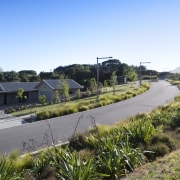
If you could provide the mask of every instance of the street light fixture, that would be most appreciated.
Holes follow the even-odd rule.
[[[97,57],[97,86],[96,99],[97,103],[99,100],[99,94],[98,90],[99,82],[99,61],[98,63],[99,59],[110,59],[114,57],[100,57],[102,58]]]
[[[142,83],[141,84],[142,80],[142,73],[141,70],[142,72],[141,68],[142,63],[143,64],[150,63],[152,62],[140,62],[140,87]]]

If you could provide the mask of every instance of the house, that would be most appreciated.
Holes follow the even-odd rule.
[[[38,102],[38,99],[39,95],[45,95],[46,97],[46,101],[48,102],[52,102],[53,100],[54,94],[56,89],[57,90],[59,88],[61,81],[62,80],[56,79],[49,79],[47,80],[43,80],[40,82],[4,82],[0,83],[0,105],[8,105],[17,104],[19,103],[19,99],[17,97],[17,92],[20,88],[24,90],[24,96],[26,96],[26,98],[23,98],[22,101],[24,103],[34,103]],[[69,86],[69,92],[70,96],[75,96],[75,94],[78,89],[82,89],[83,87],[75,81],[71,79],[65,79]]]
[[[62,82],[62,80],[58,79],[49,79],[47,80],[42,80],[38,86],[37,87],[39,91],[39,95],[45,95],[46,97],[46,101],[48,102],[52,102],[55,94],[55,92],[58,88],[59,90],[60,85]],[[84,87],[80,85],[80,84],[75,81],[71,79],[65,79],[66,83],[68,83],[69,87],[69,93],[70,97],[74,97],[75,96],[78,89],[82,89]]]
[[[24,103],[26,102],[33,103],[38,101],[38,89],[36,89],[36,86],[40,83],[38,82],[4,82],[0,83],[0,105],[8,105],[15,104],[19,103],[19,99],[17,97],[17,93],[18,89],[22,88],[24,91],[24,96],[28,97],[27,98],[23,98],[22,101]]]

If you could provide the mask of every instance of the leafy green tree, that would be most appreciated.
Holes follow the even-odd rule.
[[[4,81],[9,82],[18,82],[19,80],[18,73],[14,71],[5,71],[7,72],[3,72],[4,80]]]
[[[45,104],[46,100],[46,96],[44,95],[40,95],[38,101],[39,99],[39,103],[43,105]]]
[[[61,79],[58,86],[58,90],[61,97],[63,99],[66,101],[69,101],[70,97],[69,96],[69,85],[66,81],[65,79],[61,78]]]
[[[22,82],[35,82],[40,81],[40,79],[39,75],[37,75],[36,71],[32,70],[23,70],[18,72],[19,81]]]
[[[127,67],[123,69],[123,75],[127,76],[128,80],[131,82],[137,80],[138,77],[136,72],[134,68],[130,66],[127,66]]]
[[[81,96],[81,93],[79,88],[76,92],[76,97],[78,100]]]
[[[60,75],[54,72],[40,72],[39,76],[40,76],[41,79],[59,79],[60,77]]]
[[[56,103],[58,103],[60,101],[59,92],[58,90],[55,90],[53,98],[53,102]]]
[[[26,99],[27,98],[24,94],[24,89],[23,88],[19,88],[17,91],[17,96],[16,96],[19,100],[20,104],[22,102],[23,98]]]
[[[29,77],[29,81],[32,82],[39,82],[41,80],[39,76],[37,75],[33,75]]]

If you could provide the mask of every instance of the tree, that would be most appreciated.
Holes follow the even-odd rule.
[[[23,88],[19,88],[17,92],[17,96],[16,96],[19,100],[20,104],[22,102],[23,98],[26,99],[28,97],[24,96],[24,89]]]
[[[108,84],[107,80],[104,80],[104,85],[106,93],[107,91]]]
[[[79,88],[76,92],[76,98],[79,99],[80,99],[81,95],[80,89]]]
[[[113,93],[115,96],[115,87],[117,82],[117,78],[116,71],[114,71],[111,76],[111,84],[113,88]]]
[[[13,71],[5,71],[7,72],[3,72],[4,80],[4,81],[9,82],[15,82],[19,81],[18,74],[17,72]]]
[[[44,95],[40,95],[38,99],[40,104],[43,105],[45,104],[46,100],[46,96]]]
[[[127,66],[127,67],[123,69],[123,75],[127,76],[127,79],[131,82],[137,80],[138,77],[136,72],[134,68],[130,66]]]
[[[53,103],[58,103],[60,101],[59,92],[58,90],[55,90],[53,98]]]
[[[65,101],[69,101],[70,97],[69,99],[69,85],[65,80],[61,78],[61,79],[58,86],[58,90],[62,100],[63,98]]]
[[[97,86],[97,84],[95,78],[91,78],[90,81],[90,90],[92,94],[96,94]]]

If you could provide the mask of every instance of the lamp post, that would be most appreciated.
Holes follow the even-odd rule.
[[[114,57],[100,57],[102,58],[97,57],[97,85],[96,98],[97,103],[99,100],[99,94],[98,90],[99,80],[99,61],[98,63],[99,59],[110,59]]]
[[[142,73],[141,70],[142,72],[141,68],[142,63],[143,64],[150,63],[152,62],[140,62],[140,87],[142,83],[141,84],[142,80]]]

